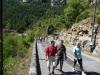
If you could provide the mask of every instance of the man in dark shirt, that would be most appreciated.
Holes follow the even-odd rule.
[[[64,58],[66,59],[67,58],[66,53],[66,49],[63,43],[63,40],[60,40],[60,45],[57,46],[57,55],[56,53],[57,57],[55,68],[57,67],[60,62],[60,70],[62,73],[62,70]]]

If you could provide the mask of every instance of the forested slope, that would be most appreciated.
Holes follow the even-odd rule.
[[[61,7],[61,6],[57,5],[59,6],[51,7],[51,6],[49,1],[41,3],[33,3],[35,2],[28,3],[24,3],[16,2],[16,0],[3,0],[3,36],[3,52],[4,58],[3,56],[4,64],[4,75],[16,75],[16,72],[21,72],[18,70],[25,68],[26,64],[27,63],[22,64],[22,62],[24,62],[31,57],[31,45],[34,41],[34,39],[42,35],[43,36],[47,35],[47,31],[46,33],[47,28],[49,25],[53,25],[56,31],[61,31],[63,28],[68,29],[75,23],[80,21],[88,17],[91,17],[93,14],[93,5],[91,5],[91,2],[87,0],[68,0],[67,4],[66,5]],[[97,5],[97,13],[100,12],[100,2],[98,2]],[[25,61],[20,61],[20,60],[24,60]]]

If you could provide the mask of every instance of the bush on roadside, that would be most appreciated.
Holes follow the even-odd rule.
[[[15,35],[10,34],[8,35],[9,34],[4,34],[3,37],[4,37],[3,44],[3,61],[4,61],[3,65],[4,69],[3,67],[4,73],[4,75],[12,75],[16,74],[14,73],[16,69],[15,70],[15,66],[17,62],[15,61],[18,61],[26,56],[29,48],[30,46],[30,44],[27,45],[24,43],[23,42],[24,39],[26,42],[26,39],[21,36],[23,35],[15,34],[17,35],[13,34]]]
[[[6,58],[3,62],[3,75],[14,75],[15,69],[14,68],[16,61],[16,59],[10,56],[11,57]]]

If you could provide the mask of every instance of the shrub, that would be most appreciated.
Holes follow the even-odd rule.
[[[4,36],[3,47],[4,51],[3,49],[3,53],[4,57],[13,56],[17,55],[16,54],[16,49],[15,49],[17,45],[17,41],[15,37],[13,36]]]
[[[13,75],[14,73],[14,69],[15,71],[14,66],[16,62],[15,58],[14,58],[10,56],[11,57],[6,58],[3,62],[3,75]]]
[[[28,34],[26,36],[26,40],[27,42],[31,42],[31,44],[34,40],[34,34],[33,30],[29,29],[31,30],[29,30],[25,33]]]
[[[90,11],[86,10],[84,11],[79,15],[77,16],[76,21],[77,22],[81,21],[82,20],[87,18],[88,16],[89,18],[89,12]]]
[[[100,23],[100,13],[99,11],[96,17],[96,20],[99,25]]]

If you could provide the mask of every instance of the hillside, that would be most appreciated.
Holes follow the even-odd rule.
[[[50,0],[41,0],[44,2],[42,3],[35,2],[32,0],[30,0],[34,2],[16,2],[19,1],[23,1],[21,0],[3,0],[3,57],[3,64],[4,75],[16,75],[16,71],[18,73],[23,73],[28,72],[28,70],[31,54],[32,49],[31,48],[33,43],[35,39],[41,36],[45,36],[44,37],[48,36],[47,27],[51,25],[54,27],[54,30],[49,33],[54,34],[52,33],[57,32],[61,31],[61,33],[60,34],[64,36],[61,38],[65,38],[66,45],[67,45],[71,46],[72,42],[71,37],[72,37],[78,36],[78,37],[83,39],[84,37],[90,39],[89,35],[90,33],[91,26],[90,25],[91,20],[87,17],[91,17],[93,14],[94,9],[94,5],[91,5],[91,0],[66,0],[67,2],[67,4],[63,6],[58,4],[54,4],[57,6],[51,7],[50,2]],[[80,25],[80,29],[90,32],[88,34],[84,34],[82,33],[83,36],[79,35],[76,35],[78,33],[75,33],[75,36],[74,35],[74,31],[71,30],[78,30],[78,28]],[[100,12],[100,1],[98,0],[96,7],[96,12]],[[98,32],[97,38],[99,38],[99,34]],[[87,51],[89,46],[87,47],[85,47]],[[100,23],[100,18],[99,20],[99,25]],[[88,46],[90,44],[88,43],[87,43]],[[99,53],[98,49],[97,52],[98,53]],[[65,29],[64,31],[62,30]],[[84,38],[84,40],[83,43],[85,40]],[[88,28],[89,26],[89,30]],[[89,40],[87,41],[89,42]],[[98,46],[100,46],[99,44]],[[23,75],[25,75],[24,73]]]
[[[66,39],[64,40],[66,45],[67,46],[73,47],[73,43],[74,45],[78,39],[79,40],[81,41],[82,49],[84,52],[90,52],[90,46],[92,33],[92,29],[91,22],[92,22],[91,18],[86,18],[88,19],[85,19],[81,21],[78,23],[73,24],[71,28],[67,30],[63,30],[61,31],[59,37],[60,35],[60,39]],[[93,54],[99,56],[100,58],[100,49],[99,51],[100,47],[100,25],[99,24],[96,25],[99,25],[99,26],[96,38],[96,46],[94,50]]]

